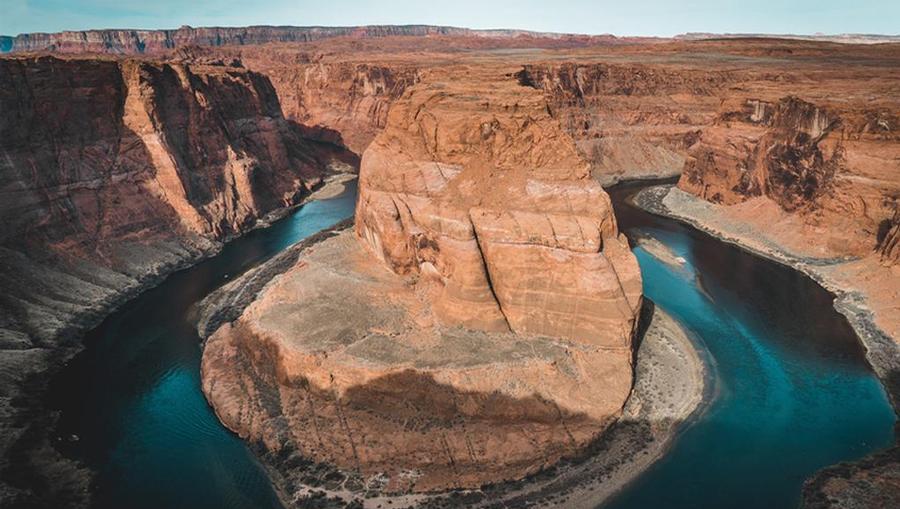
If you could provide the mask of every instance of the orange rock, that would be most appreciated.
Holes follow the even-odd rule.
[[[581,450],[618,416],[632,386],[631,339],[642,295],[638,264],[617,229],[608,196],[593,179],[573,143],[547,111],[544,95],[499,72],[469,68],[427,73],[394,104],[385,127],[363,155],[355,237],[349,232],[312,247],[291,270],[268,285],[235,323],[224,325],[209,338],[203,360],[204,391],[225,424],[243,436],[276,451],[285,449],[387,482],[388,491],[429,491],[518,478]]]
[[[306,140],[298,127],[283,117],[275,91],[266,76],[240,68],[119,60],[39,58],[0,58],[0,163],[4,176],[0,193],[0,257],[4,258],[0,274],[6,293],[23,298],[3,305],[10,322],[1,325],[46,340],[80,320],[81,315],[96,312],[95,306],[112,306],[120,292],[132,291],[148,277],[215,251],[218,242],[245,232],[271,212],[296,204],[325,174],[331,161],[353,160],[334,147]],[[57,301],[41,298],[42,292],[60,296]]]
[[[808,239],[823,249],[819,256],[866,256],[880,244],[878,229],[890,223],[900,188],[900,184],[895,177],[897,157],[900,153],[899,120],[880,105],[826,103],[822,106],[793,96],[788,96],[775,101],[752,99],[726,101],[714,126],[704,130],[687,163],[679,187],[711,201],[728,205],[759,197],[765,197],[783,210],[795,214],[805,226],[794,231],[797,240]]]

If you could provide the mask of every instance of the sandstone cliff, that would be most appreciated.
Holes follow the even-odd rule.
[[[641,281],[636,261],[618,231],[607,194],[591,178],[572,141],[548,113],[543,95],[494,70],[455,69],[428,73],[393,105],[386,126],[363,154],[355,238],[349,231],[307,249],[291,269],[272,280],[234,322],[223,325],[208,339],[202,364],[204,391],[225,425],[281,458],[310,458],[362,474],[371,487],[393,491],[425,491],[472,486],[523,476],[582,449],[618,416],[632,386],[631,339],[641,298]],[[278,463],[290,479],[289,459]]]
[[[21,409],[18,388],[40,386],[48,368],[71,355],[77,329],[163,273],[216,249],[220,240],[249,229],[262,214],[297,200],[331,158],[331,149],[309,139],[338,143],[366,156],[357,229],[370,256],[349,233],[321,244],[209,343],[205,389],[228,425],[292,462],[306,456],[366,472],[389,471],[392,489],[429,489],[518,476],[571,453],[613,417],[630,375],[624,353],[639,279],[621,243],[604,193],[584,177],[589,171],[604,184],[624,178],[672,175],[686,168],[680,187],[725,205],[722,213],[761,227],[817,264],[861,256],[845,278],[864,287],[877,325],[897,337],[898,141],[898,45],[846,46],[813,42],[754,40],[615,46],[606,38],[548,37],[516,32],[459,33],[426,27],[184,29],[171,31],[99,31],[0,38],[0,50],[161,54],[157,63],[96,57],[68,60],[37,58],[0,60],[0,212],[2,301],[3,397],[4,452],[26,432],[49,427],[39,411]],[[36,470],[33,450],[19,447],[16,473]],[[410,445],[388,456],[377,451],[396,442]],[[316,322],[316,315],[341,315],[342,321]],[[298,296],[321,305],[296,309]],[[314,344],[309,331],[319,331],[328,341]],[[566,51],[509,50],[558,47]],[[14,479],[6,462],[2,479]],[[580,299],[583,290],[601,298]]]
[[[0,36],[0,52],[22,52],[51,51],[63,53],[96,53],[129,54],[159,53],[191,45],[206,46],[255,45],[269,43],[287,42],[292,43],[307,42],[340,37],[360,39],[406,36],[411,37],[431,37],[448,36],[468,40],[489,39],[509,40],[514,46],[527,47],[569,47],[593,44],[616,42],[617,38],[610,35],[595,36],[545,33],[509,29],[479,30],[455,27],[422,25],[372,25],[351,27],[304,27],[282,26],[220,27],[195,27],[185,26],[170,30],[138,30],[114,29],[20,34],[16,36]]]
[[[279,42],[306,42],[329,38],[345,36],[365,37],[445,35],[462,35],[471,31],[464,29],[420,25],[416,26],[317,27],[258,26],[254,27],[195,27],[185,26],[171,30],[126,30],[114,29],[21,34],[14,37],[5,37],[1,47],[4,52],[49,51],[64,53],[104,53],[127,54],[157,53],[186,46],[250,45]]]
[[[677,69],[643,64],[565,63],[561,64],[528,64],[516,75],[523,84],[543,90],[548,97],[552,114],[559,118],[566,130],[576,141],[580,152],[591,164],[592,173],[604,185],[635,178],[657,178],[680,175],[688,149],[696,143],[701,129],[713,121],[721,93],[738,78],[735,72],[692,69]]]
[[[48,269],[58,270],[56,264],[88,262],[116,271],[138,262],[127,253],[155,242],[183,241],[183,246],[208,250],[211,241],[225,239],[248,229],[265,213],[296,203],[320,179],[331,148],[302,139],[297,128],[283,118],[275,91],[267,77],[235,68],[195,68],[177,65],[130,62],[61,60],[48,58],[0,60],[4,117],[0,126],[3,171],[0,240],[12,261],[18,254],[30,254],[27,263],[40,263],[43,258],[55,257]],[[51,338],[57,331],[31,331],[28,316],[43,307],[32,299],[6,294],[7,306],[23,310],[12,315],[30,334]],[[44,256],[30,256],[33,251],[44,251]],[[58,314],[52,321],[65,322]]]
[[[418,62],[387,62],[323,61],[321,54],[303,52],[298,54],[293,48],[244,48],[238,55],[244,65],[269,77],[278,96],[285,117],[306,127],[305,135],[344,146],[361,155],[377,133],[385,127],[390,105],[400,97],[406,89],[418,81]]]
[[[263,75],[237,68],[192,66],[133,61],[71,60],[44,57],[0,60],[0,218],[0,347],[3,351],[0,381],[3,411],[2,468],[6,480],[12,446],[25,435],[33,446],[52,427],[32,411],[41,399],[21,392],[39,390],[48,377],[45,371],[64,362],[78,347],[75,332],[97,320],[124,299],[173,270],[217,250],[222,241],[250,229],[266,214],[297,203],[322,177],[328,165],[348,158],[332,147],[304,139],[297,127],[283,117],[272,83]],[[32,448],[19,443],[15,479],[27,479]],[[3,497],[26,493],[30,486],[3,487]]]
[[[877,248],[882,260],[889,264],[895,265],[900,263],[900,208],[897,208],[891,218],[883,220],[879,225],[879,229],[877,241]]]
[[[900,193],[900,183],[895,175],[900,169],[900,120],[892,109],[890,96],[863,104],[840,104],[810,101],[794,96],[785,96],[775,101],[737,96],[724,101],[714,124],[703,131],[687,162],[678,187],[714,202],[731,205],[758,198],[769,200],[786,213],[792,214],[802,226],[792,233],[800,238],[818,235],[809,241],[819,256],[866,256],[879,246],[886,260],[892,259],[890,226]]]

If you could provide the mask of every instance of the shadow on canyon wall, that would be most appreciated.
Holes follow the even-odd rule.
[[[337,145],[342,139],[324,130],[313,140],[307,136],[316,129],[285,119],[270,79],[262,74],[224,71],[203,75],[173,65],[108,61],[68,60],[41,58],[0,60],[0,204],[0,461],[0,501],[19,507],[63,507],[87,505],[89,471],[58,454],[52,439],[58,417],[44,401],[50,379],[81,349],[82,332],[99,323],[112,310],[163,280],[165,276],[216,252],[223,241],[249,230],[265,214],[299,202],[309,191],[299,183],[318,181],[336,161],[346,169],[358,167],[358,156]],[[249,170],[251,203],[243,203],[235,188],[230,151],[253,161]],[[167,198],[166,185],[180,185],[186,209],[182,211]],[[174,166],[177,184],[159,173],[160,149]],[[190,231],[182,222],[186,214],[201,218],[200,231]],[[146,108],[149,122],[135,126],[135,107]],[[221,209],[210,205],[217,199],[232,208],[220,217]],[[158,147],[148,147],[148,139],[162,140]],[[156,133],[158,138],[137,132],[138,128]]]
[[[568,411],[536,395],[526,398],[512,398],[501,394],[461,391],[428,375],[410,370],[377,378],[369,383],[350,388],[338,397],[331,389],[314,387],[305,380],[279,383],[290,391],[280,391],[275,359],[266,360],[273,352],[252,351],[240,356],[240,365],[232,368],[249,374],[258,397],[254,403],[265,416],[260,419],[277,427],[274,451],[257,441],[251,445],[266,465],[280,492],[297,507],[358,507],[362,499],[385,494],[385,486],[360,473],[360,458],[372,458],[366,451],[366,440],[391,434],[393,442],[419,444],[418,452],[425,454],[452,478],[493,467],[483,459],[494,451],[482,451],[478,456],[469,442],[467,456],[454,456],[446,442],[467,443],[466,434],[521,435],[524,425],[535,434],[570,436],[549,449],[543,465],[539,459],[526,464],[494,464],[512,477],[532,472],[521,480],[500,482],[474,490],[453,490],[428,494],[421,503],[423,507],[506,507],[541,501],[564,503],[571,491],[595,485],[660,437],[660,430],[675,430],[682,421],[654,419],[645,414],[617,420],[597,436],[595,431],[608,425]],[[244,291],[235,284],[216,293],[200,315],[219,317],[213,320],[201,318],[201,331],[212,332],[223,319],[238,317],[243,307],[251,302],[257,290]],[[654,303],[645,299],[634,344],[637,350],[653,317]],[[310,447],[318,458],[330,456],[355,463],[343,468],[311,459]],[[396,470],[404,464],[401,452],[374,469]],[[217,302],[244,302],[222,314],[209,313]],[[257,272],[246,278],[260,290],[277,269],[269,277]],[[308,416],[286,415],[284,409],[310,408]],[[353,494],[354,500],[340,500],[335,493],[345,490]],[[347,422],[367,431],[368,437],[350,431]],[[309,435],[297,444],[297,433]],[[273,443],[271,434],[266,442]]]

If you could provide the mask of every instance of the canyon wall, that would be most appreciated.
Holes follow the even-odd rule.
[[[577,63],[556,64],[526,64],[517,76],[521,83],[544,91],[550,104],[551,113],[560,120],[567,131],[576,141],[581,155],[591,163],[592,174],[604,185],[635,178],[656,178],[679,175],[683,168],[688,149],[696,143],[701,129],[713,122],[724,89],[739,78],[735,72],[671,68],[641,64]]]
[[[617,250],[621,243],[608,197],[589,178],[589,168],[546,109],[545,97],[526,88],[482,78],[497,89],[487,95],[482,80],[471,76],[467,85],[450,86],[452,78],[447,77],[427,87],[418,87],[392,109],[389,129],[367,150],[362,164],[356,228],[373,252],[399,274],[413,272],[439,280],[443,290],[435,299],[437,312],[444,320],[487,330],[502,330],[573,338],[629,335],[603,333],[603,314],[592,316],[588,303],[573,317],[562,311],[576,305],[561,296],[538,298],[527,289],[540,282],[524,277],[525,267],[536,268],[543,247],[592,254],[578,264],[584,272],[571,274],[572,296],[577,300],[579,280],[586,279],[596,284],[593,274],[616,273],[593,258],[630,258]],[[623,309],[636,308],[634,280],[624,279]],[[554,318],[540,302],[556,299],[562,315]],[[576,332],[557,329],[553,322],[557,319],[569,326],[584,327]],[[548,259],[545,270],[567,280]],[[529,260],[522,268],[508,265],[514,259]],[[565,258],[558,269],[572,266],[572,259]]]
[[[3,480],[0,501],[60,491],[83,493],[82,486],[23,484],[30,474],[61,468],[46,460],[50,445],[33,446],[53,428],[34,393],[79,346],[75,332],[172,270],[217,250],[223,240],[251,229],[271,212],[296,203],[327,169],[355,162],[335,144],[364,155],[356,228],[315,245],[208,342],[203,361],[203,389],[226,425],[267,450],[280,470],[310,458],[362,474],[392,490],[433,490],[519,477],[575,453],[615,419],[631,386],[631,336],[641,291],[638,268],[617,228],[607,196],[597,183],[683,174],[678,185],[747,224],[763,225],[776,239],[815,259],[862,258],[879,266],[863,275],[879,284],[881,303],[870,307],[878,317],[895,317],[899,234],[897,48],[842,46],[796,41],[732,41],[616,46],[613,39],[413,26],[322,29],[282,27],[77,32],[0,37],[0,50],[156,54],[156,62],[95,57],[0,59],[0,302]],[[562,52],[511,48],[578,48]]]
[[[95,322],[111,309],[171,271],[216,251],[223,241],[251,229],[268,214],[298,203],[322,178],[329,165],[345,166],[355,158],[329,145],[305,139],[300,128],[284,118],[274,88],[266,76],[240,68],[195,66],[122,60],[70,60],[44,57],[0,59],[0,218],[0,335],[3,419],[3,479],[24,479],[40,458],[37,442],[53,429],[35,409],[41,398],[32,394],[48,380],[47,371],[67,360],[79,346],[76,332]],[[29,493],[30,486],[3,485],[4,499]],[[19,454],[13,476],[10,460],[13,449]],[[18,442],[26,436],[34,448]]]
[[[9,251],[29,254],[30,262],[39,263],[42,258],[29,253],[43,250],[57,258],[47,268],[65,261],[87,260],[114,271],[136,261],[126,253],[148,243],[178,240],[196,248],[244,232],[266,213],[297,203],[303,194],[321,180],[324,166],[333,155],[327,146],[303,139],[298,128],[283,118],[274,88],[265,76],[241,69],[132,62],[62,60],[48,58],[0,60],[4,117],[0,129],[3,170],[0,241]],[[11,307],[24,309],[12,314],[27,328],[34,300],[9,295]]]
[[[202,363],[203,389],[224,424],[249,441],[262,444],[290,495],[304,473],[290,466],[311,459],[341,468],[373,489],[394,492],[444,490],[518,478],[579,452],[617,418],[632,387],[632,336],[642,297],[639,267],[618,229],[608,196],[594,180],[571,139],[548,113],[544,95],[499,70],[478,68],[431,69],[392,106],[384,129],[363,153],[355,227],[308,247],[291,267],[264,286],[236,320],[222,325],[207,340]],[[232,284],[241,294],[261,276],[253,274]]]
[[[820,256],[864,257],[879,248],[886,263],[895,260],[892,222],[900,199],[900,182],[897,177],[900,166],[900,121],[889,95],[867,103],[828,102],[789,95],[774,99],[759,99],[742,94],[724,101],[714,123],[704,130],[686,163],[679,187],[715,203],[733,205],[759,199],[772,201],[783,212],[795,218],[802,226],[784,234],[809,239],[810,251]]]
[[[0,44],[0,49],[5,52],[48,51],[63,53],[104,53],[129,54],[158,53],[187,46],[205,46],[250,45],[281,42],[307,42],[342,36],[365,37],[447,35],[464,35],[472,31],[465,29],[417,25],[403,26],[328,27],[288,27],[284,26],[228,27],[193,27],[185,26],[171,30],[103,30],[69,31],[54,33],[32,33],[5,37]]]
[[[879,230],[877,240],[877,249],[883,261],[888,264],[895,265],[900,264],[900,208],[896,208],[892,217],[889,219],[882,220],[879,224]]]
[[[244,48],[233,54],[247,67],[264,74],[270,79],[279,99],[285,117],[307,127],[304,135],[344,146],[361,155],[377,133],[385,127],[390,105],[400,97],[406,89],[418,81],[418,69],[422,63],[382,61],[369,62],[324,60],[320,53],[309,51],[298,52],[295,48],[263,47],[259,48]]]
[[[167,61],[191,65],[234,66],[243,67],[266,76],[275,90],[285,118],[297,124],[305,137],[345,147],[357,154],[362,154],[375,135],[384,128],[391,104],[399,98],[407,88],[419,81],[419,70],[424,64],[417,60],[398,60],[380,55],[357,58],[336,57],[328,53],[329,46],[299,45],[263,45],[257,46],[214,48],[191,46],[181,48],[166,57]]]
[[[576,141],[581,156],[590,162],[593,175],[605,186],[623,179],[681,176],[679,187],[702,198],[725,205],[744,204],[733,209],[736,216],[768,221],[784,243],[815,257],[864,257],[879,249],[886,264],[893,259],[893,217],[900,197],[898,128],[895,59],[893,48],[845,48],[805,42],[717,41],[690,48],[668,45],[611,53],[608,62],[527,62],[516,75],[522,84],[544,91],[552,113]],[[857,63],[844,69],[819,65],[819,58],[845,53]],[[773,58],[797,55],[792,62]]]
[[[573,47],[594,44],[619,42],[618,38],[610,35],[590,36],[586,35],[545,33],[511,29],[479,30],[455,27],[422,25],[371,25],[366,26],[332,27],[261,26],[241,27],[195,27],[185,26],[169,30],[139,30],[117,29],[70,31],[55,33],[28,33],[15,36],[0,36],[0,53],[50,51],[62,53],[101,53],[134,55],[160,53],[188,46],[204,46],[209,47],[255,45],[270,43],[303,43],[341,37],[359,39],[394,37],[452,37],[477,43],[479,39],[507,40],[510,45],[521,47]]]

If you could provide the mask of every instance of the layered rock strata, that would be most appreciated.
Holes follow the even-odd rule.
[[[47,369],[71,355],[56,339],[75,340],[73,324],[83,326],[171,269],[216,249],[219,240],[253,227],[254,219],[313,181],[282,179],[247,186],[242,163],[232,164],[229,148],[242,160],[258,159],[260,168],[297,177],[293,163],[284,167],[276,138],[283,138],[290,162],[301,152],[323,163],[327,158],[303,138],[334,141],[361,152],[373,143],[373,157],[434,161],[441,178],[423,166],[421,179],[403,169],[407,183],[375,182],[368,196],[366,227],[383,243],[370,242],[427,300],[438,330],[453,322],[520,331],[561,330],[549,316],[518,305],[522,272],[486,266],[472,282],[431,247],[431,239],[443,242],[457,231],[434,233],[439,222],[423,221],[421,211],[459,201],[447,216],[471,229],[481,259],[505,259],[519,237],[502,229],[523,219],[519,211],[493,216],[476,202],[492,198],[484,183],[506,175],[492,168],[509,151],[502,137],[514,138],[471,106],[468,115],[478,120],[464,132],[432,127],[428,114],[399,130],[387,111],[430,82],[433,69],[456,64],[457,79],[442,78],[458,101],[460,87],[489,73],[501,96],[512,97],[507,81],[527,85],[515,89],[531,102],[540,90],[545,102],[527,113],[547,134],[544,110],[563,127],[541,143],[575,144],[577,155],[604,184],[623,177],[672,175],[687,160],[683,189],[723,204],[716,213],[756,232],[816,266],[827,264],[836,288],[854,288],[864,324],[885,337],[900,338],[897,277],[897,71],[900,58],[896,45],[838,45],[819,42],[751,39],[612,46],[599,39],[537,38],[537,34],[509,33],[468,37],[416,29],[391,31],[376,28],[312,34],[336,38],[301,43],[263,29],[186,29],[148,35],[109,31],[25,37],[19,50],[88,51],[102,53],[159,52],[176,64],[118,62],[107,58],[0,60],[3,188],[2,209],[3,296],[4,402],[4,450],[28,429],[50,428],[37,410],[22,418],[20,386],[39,387]],[[550,249],[574,249],[568,239],[560,240],[556,219],[523,234]],[[490,161],[475,185],[456,194],[453,175],[471,170],[484,152]],[[29,449],[20,449],[16,470],[3,467],[3,481],[26,475],[38,461]],[[395,147],[377,147],[383,129],[391,139],[421,138]],[[171,153],[173,173],[160,163],[144,153]],[[395,220],[382,193],[420,215],[397,208]],[[487,311],[483,318],[462,311],[471,305]],[[0,52],[12,49],[14,38],[0,38]],[[564,52],[509,49],[568,47]],[[423,233],[425,246],[404,241]],[[521,118],[515,132],[531,133]],[[441,91],[425,102],[439,106]],[[506,98],[507,110],[524,109]],[[384,205],[389,215],[371,213]],[[490,98],[492,91],[469,95]],[[280,102],[283,116],[270,106]]]
[[[130,55],[161,52],[193,45],[213,47],[228,45],[256,45],[270,43],[300,43],[341,37],[359,39],[406,36],[419,38],[448,36],[453,38],[507,40],[522,46],[572,47],[592,44],[616,42],[617,38],[611,35],[597,36],[545,33],[511,29],[479,30],[455,27],[423,25],[371,25],[370,26],[328,27],[261,26],[241,27],[197,27],[183,26],[177,29],[165,30],[138,30],[116,29],[76,31],[67,31],[55,33],[28,33],[15,36],[0,36],[0,52],[54,51],[64,53],[105,53]]]
[[[361,155],[374,138],[385,126],[390,105],[401,97],[406,88],[418,82],[418,65],[414,63],[316,62],[317,56],[304,53],[299,56],[293,51],[262,48],[248,48],[240,52],[240,59],[244,65],[269,77],[280,101],[285,117],[307,127],[304,135],[344,146]]]
[[[882,249],[886,261],[892,260],[891,223],[900,193],[900,182],[897,178],[900,163],[900,121],[891,108],[897,98],[887,95],[878,103],[840,105],[814,102],[794,96],[785,96],[777,100],[735,98],[724,103],[713,126],[705,129],[687,162],[678,187],[715,203],[734,205],[759,198],[794,216],[800,226],[792,233],[800,239],[811,236],[809,250],[818,250],[818,256],[865,256],[875,249]]]
[[[580,450],[617,417],[632,386],[631,338],[642,297],[638,264],[617,229],[608,196],[590,176],[571,139],[549,115],[543,95],[500,73],[456,69],[428,74],[392,107],[386,126],[363,155],[355,230],[326,240],[307,250],[293,267],[271,281],[237,319],[220,327],[208,340],[203,359],[203,389],[223,422],[237,433],[279,455],[295,454],[358,472],[389,491],[424,491],[473,486],[525,475]]]
[[[65,319],[47,298],[57,292],[42,292],[40,299],[23,279],[62,272],[55,283],[69,285],[78,280],[103,287],[102,279],[138,275],[128,268],[154,262],[154,246],[177,257],[172,251],[198,252],[214,248],[212,243],[248,230],[266,213],[295,204],[320,180],[327,164],[339,155],[333,148],[303,139],[297,128],[283,118],[274,89],[266,77],[240,69],[131,62],[63,60],[49,58],[0,60],[4,117],[0,129],[3,171],[0,238],[9,265],[48,265],[40,270],[4,271],[5,305],[14,310],[10,315],[27,335],[52,338],[64,324],[44,332]],[[45,319],[33,321],[33,315],[47,315]]]
[[[722,94],[728,85],[738,80],[738,73],[721,70],[678,69],[640,64],[581,63],[525,64],[517,76],[522,83],[545,91],[553,113],[576,142],[581,155],[591,163],[592,172],[603,185],[610,185],[622,180],[675,176],[681,173],[688,150],[697,142],[701,129],[713,121]]]
[[[283,117],[274,88],[265,76],[239,68],[194,66],[134,61],[40,58],[0,59],[0,228],[0,402],[3,416],[2,477],[17,486],[1,485],[0,500],[11,502],[52,497],[55,491],[29,492],[41,483],[30,476],[52,451],[40,444],[53,427],[36,408],[42,403],[39,394],[53,370],[77,351],[77,332],[165,274],[218,250],[222,241],[253,228],[264,216],[298,203],[321,179],[328,166],[354,162],[353,158],[330,146],[304,139],[298,127]],[[70,489],[57,469],[53,485],[63,492]]]

